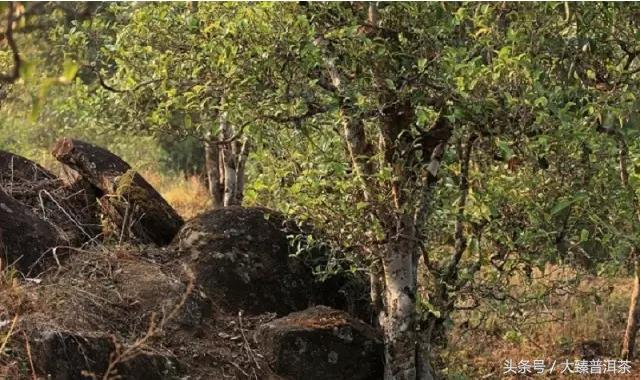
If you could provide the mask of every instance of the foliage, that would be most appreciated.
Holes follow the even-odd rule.
[[[0,102],[0,147],[32,156],[64,133],[109,146],[132,162],[165,162],[165,170],[193,173],[203,169],[202,140],[220,132],[221,117],[254,141],[248,165],[245,203],[269,206],[307,220],[323,230],[359,269],[368,269],[391,235],[383,216],[415,213],[427,197],[427,218],[415,226],[423,249],[425,289],[429,295],[442,294],[442,300],[424,297],[417,305],[423,319],[435,318],[447,325],[458,309],[496,307],[505,315],[525,311],[524,302],[546,304],[553,289],[571,289],[587,274],[618,275],[632,267],[630,252],[638,249],[639,151],[639,4],[626,3],[379,3],[374,22],[365,3],[101,3],[86,9],[77,4],[74,12],[56,9],[25,18],[25,31],[31,23],[49,21],[48,27],[18,36],[24,59],[21,81],[0,88],[10,96]],[[450,125],[452,134],[439,162],[438,182],[422,182],[432,163],[420,147],[442,119]],[[360,123],[369,146],[355,158],[343,128],[350,123]],[[558,266],[576,268],[572,276],[538,287],[527,288]],[[460,152],[466,141],[472,144],[466,188],[461,188],[463,162]],[[391,110],[407,112],[408,126],[389,132]],[[529,291],[519,299],[511,292],[515,277]],[[11,68],[11,56],[0,54],[0,69]],[[521,341],[518,330],[509,330],[507,340]],[[359,163],[375,168],[370,173],[359,172]]]

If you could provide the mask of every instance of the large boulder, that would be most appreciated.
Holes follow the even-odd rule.
[[[0,269],[11,265],[24,274],[34,274],[45,268],[45,259],[51,256],[56,246],[68,244],[62,232],[51,224],[32,213],[30,208],[11,197],[0,188]]]
[[[185,261],[189,262],[199,284],[203,287],[214,303],[220,305],[225,311],[234,312],[240,310],[254,314],[273,312],[282,315],[317,304],[347,308],[352,303],[344,299],[353,295],[353,279],[346,275],[323,282],[316,281],[311,267],[305,259],[291,255],[290,236],[303,233],[294,222],[285,218],[278,212],[262,208],[229,207],[205,213],[187,222],[176,238],[173,244]],[[367,290],[358,285],[359,298],[366,298]]]
[[[33,183],[56,180],[55,176],[45,168],[34,162],[23,157],[6,151],[0,150],[0,184],[4,187],[11,187],[15,185],[18,189],[24,183]]]
[[[161,246],[169,244],[183,224],[183,219],[149,183],[127,163],[119,157],[106,149],[83,141],[67,138],[58,140],[51,152],[57,160],[74,170],[83,178],[104,194],[99,200],[102,212],[115,226],[116,231],[131,233],[130,237],[143,243],[154,243]]]
[[[275,312],[279,314],[285,314],[291,311],[304,309],[309,303],[309,286],[313,281],[313,274],[302,266],[290,263],[287,230],[283,219],[279,214],[265,209],[255,208],[230,207],[205,213],[187,222],[175,239],[174,244],[182,255],[187,255],[198,284],[202,286],[214,303],[232,312],[242,309],[250,313]]]
[[[293,313],[260,326],[254,335],[261,351],[273,371],[284,378],[294,380],[302,379],[309,380],[377,380],[383,378],[383,343],[381,337],[372,327],[346,313],[323,306],[318,306],[299,312]]]
[[[170,356],[146,352],[140,348],[130,352],[125,352],[125,348],[118,349],[112,338],[105,335],[72,333],[67,331],[43,330],[32,335],[33,363],[37,372],[49,379],[56,380],[78,380],[103,378],[108,370],[107,378],[134,379],[139,380],[162,380],[175,378],[176,368],[175,359]]]
[[[94,187],[80,178],[68,181],[55,175],[38,164],[24,157],[8,152],[0,150],[0,188],[17,201],[30,208],[33,213],[59,228],[71,245],[78,245],[96,236],[99,232],[99,220],[96,197],[99,195]]]
[[[200,288],[193,283],[180,265],[165,266],[154,262],[156,255],[171,255],[167,250],[150,247],[135,247],[121,246],[116,249],[88,249],[71,255],[57,272],[55,276],[44,276],[40,285],[30,292],[38,297],[32,302],[47,311],[47,316],[41,320],[31,320],[32,324],[38,326],[48,325],[52,327],[72,331],[91,331],[95,332],[130,331],[137,335],[147,331],[152,320],[157,323],[164,319],[165,329],[185,328],[191,330],[198,327],[212,315],[211,302]]]

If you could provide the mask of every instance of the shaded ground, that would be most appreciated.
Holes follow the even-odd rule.
[[[191,379],[224,379],[263,378],[269,371],[256,350],[252,332],[258,325],[274,318],[276,314],[266,313],[255,316],[220,314],[215,312],[196,326],[189,326],[189,308],[180,305],[199,291],[190,287],[155,260],[155,255],[164,252],[139,250],[133,247],[123,247],[110,251],[81,251],[76,253],[59,269],[54,268],[40,283],[29,282],[21,286],[13,281],[5,282],[0,297],[0,321],[10,320],[17,311],[20,320],[15,327],[8,344],[10,355],[0,359],[4,376],[8,379],[31,378],[24,332],[29,336],[33,330],[72,331],[76,333],[110,337],[125,350],[134,347],[135,352],[156,354],[177,359],[182,371],[189,372]],[[153,319],[155,326],[163,325],[149,334]]]

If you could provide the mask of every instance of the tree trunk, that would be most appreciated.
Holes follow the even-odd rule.
[[[386,245],[383,260],[383,266],[385,282],[385,314],[382,325],[385,339],[385,380],[417,380],[416,360],[417,356],[417,345],[415,325],[415,316],[417,283],[416,279],[417,273],[416,258],[418,254],[418,244],[414,238],[414,227],[412,218],[407,215],[401,215],[399,225],[394,233],[389,235],[389,240]]]
[[[242,143],[235,139],[239,136],[232,136],[232,129],[222,115],[221,118],[221,128],[222,132],[218,141],[209,136],[205,140],[205,163],[208,181],[208,187],[214,210],[215,209],[236,205],[241,205],[243,199],[245,179],[245,167],[250,148],[249,140],[245,139]]]
[[[241,206],[244,196],[245,174],[245,169],[247,160],[251,147],[249,139],[245,139],[242,144],[238,153],[237,158],[236,183],[236,204]]]
[[[236,158],[238,149],[236,141],[226,142],[232,138],[232,128],[226,120],[226,116],[223,112],[221,116],[221,140],[225,142],[221,142],[221,158],[220,162],[222,166],[223,188],[223,205],[226,207],[236,204],[237,178],[237,162]]]
[[[631,295],[626,328],[623,340],[621,356],[625,359],[629,359],[631,360],[634,355],[634,349],[636,346],[636,336],[639,329],[639,314],[640,310],[639,285],[639,273],[638,268],[636,268],[634,281],[635,281],[633,293]],[[636,254],[638,254],[637,250]]]
[[[370,301],[373,311],[373,325],[380,328],[384,321],[384,317],[385,313],[383,295],[384,289],[383,280],[381,277],[383,273],[383,269],[380,261],[375,260],[370,267]]]
[[[634,289],[630,301],[627,322],[622,344],[622,350],[621,354],[623,358],[630,359],[634,356],[634,350],[637,332],[639,331],[639,314],[640,310],[639,289],[639,257],[640,251],[638,245],[631,250],[631,260],[634,264],[635,272]],[[629,183],[629,176],[627,168],[627,159],[629,152],[626,144],[622,137],[618,135],[619,139],[619,154],[620,176],[622,184],[632,195],[635,210],[638,221],[639,219],[639,203],[634,190]]]
[[[220,173],[220,156],[219,147],[216,141],[212,141],[210,137],[205,139],[205,168],[207,176],[209,194],[212,200],[213,208],[216,209],[223,207],[223,198],[222,183]]]

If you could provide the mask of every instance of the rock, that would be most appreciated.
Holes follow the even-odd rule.
[[[24,274],[35,273],[43,269],[47,253],[57,246],[66,245],[67,241],[61,232],[52,225],[33,214],[29,208],[6,194],[1,188],[0,191],[0,259],[1,263],[0,268],[4,268],[8,265],[14,265],[16,269]]]
[[[592,340],[585,340],[577,344],[575,348],[575,355],[579,356],[582,360],[592,360],[602,358],[605,354],[607,352],[604,348],[602,343],[598,341]]]
[[[115,355],[111,354],[117,349],[112,339],[108,336],[92,334],[81,334],[63,331],[49,330],[43,330],[32,334],[31,341],[33,353],[33,363],[38,373],[54,380],[76,380],[98,378],[103,377]],[[143,380],[161,380],[175,378],[176,364],[172,357],[142,351],[136,355],[115,365],[113,375],[118,374],[120,379]]]
[[[316,306],[303,311],[294,313],[260,326],[254,335],[262,353],[274,372],[288,379],[295,380],[301,379],[310,380],[377,380],[383,378],[383,342],[379,334],[370,326],[346,313],[323,306]]]
[[[60,228],[71,245],[79,245],[95,237],[99,232],[99,219],[96,199],[98,195],[89,184],[78,179],[70,183],[56,176],[38,164],[18,155],[0,150],[0,187],[9,195],[24,205],[29,206],[34,214]]]
[[[138,173],[128,164],[116,155],[105,149],[82,141],[66,138],[58,141],[51,152],[57,160],[77,171],[81,176],[104,194],[99,201],[103,212],[116,226],[116,231],[129,233],[141,243],[154,243],[162,246],[170,243],[183,224],[183,220],[158,192]]]
[[[344,298],[351,295],[349,276],[335,277],[325,282],[316,281],[312,269],[305,260],[290,255],[291,251],[288,235],[300,233],[295,223],[288,221],[278,212],[262,208],[229,207],[204,213],[186,223],[172,244],[182,256],[186,256],[198,284],[202,286],[213,302],[229,312],[235,312],[241,309],[251,314],[274,312],[281,315],[306,308],[319,303],[346,309],[352,304]],[[362,293],[366,296],[369,290],[361,287]]]
[[[56,180],[56,176],[38,164],[21,156],[8,152],[0,150],[0,184],[4,187],[10,187],[13,183],[32,182],[36,182],[52,180]]]
[[[153,253],[171,255],[167,250],[147,247],[132,247],[120,246],[117,256],[111,256],[100,248],[83,250],[70,256],[56,273],[55,278],[45,277],[37,292],[41,307],[46,308],[50,318],[33,324],[37,326],[46,322],[57,328],[75,331],[133,331],[137,335],[148,330],[152,320],[157,324],[164,320],[165,332],[179,328],[191,330],[198,328],[206,321],[211,319],[212,311],[211,301],[207,298],[203,290],[191,281],[189,274],[184,272],[181,265],[172,265],[166,266],[153,262]],[[92,273],[105,273],[105,276],[90,277]]]
[[[308,306],[307,286],[314,281],[311,272],[299,267],[290,266],[288,241],[282,217],[276,213],[265,209],[253,208],[230,207],[205,213],[187,222],[176,237],[174,244],[182,255],[187,255],[198,284],[202,286],[214,303],[221,306],[227,311],[234,312],[240,309],[250,313],[275,312],[282,315],[294,310],[301,310]]]

